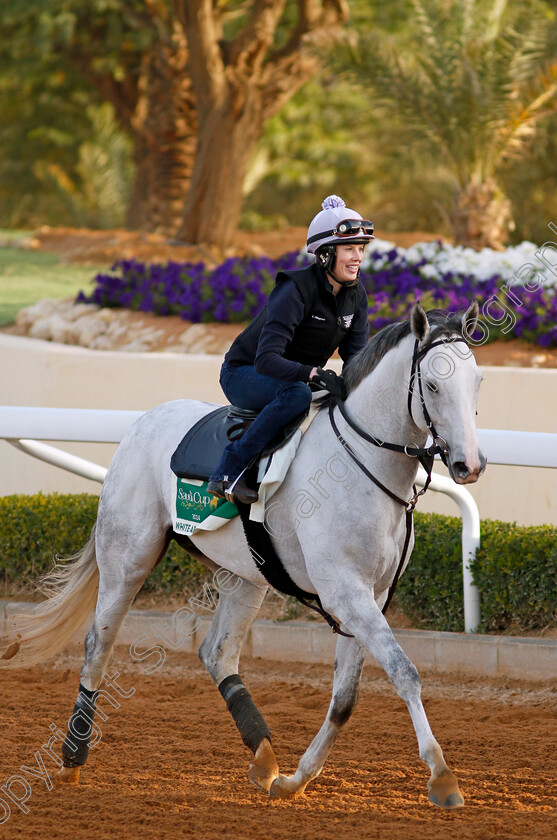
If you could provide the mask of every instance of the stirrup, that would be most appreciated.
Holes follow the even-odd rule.
[[[257,502],[259,497],[257,491],[249,487],[242,478],[245,471],[243,471],[237,478],[224,489],[226,499],[232,503],[239,502],[245,504],[253,504]]]

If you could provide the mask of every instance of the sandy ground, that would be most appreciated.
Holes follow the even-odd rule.
[[[263,254],[275,259],[289,251],[297,250],[305,243],[307,227],[286,227],[274,230],[253,232],[238,231],[233,246],[224,250],[206,245],[192,245],[176,240],[170,240],[158,234],[118,229],[99,231],[77,228],[55,228],[44,226],[34,232],[28,243],[29,247],[61,254],[64,262],[72,262],[97,264],[114,260],[132,258],[154,261],[187,260],[220,261],[231,255],[242,255],[255,256]],[[435,240],[440,238],[437,234],[420,232],[404,233],[389,233],[377,231],[377,237],[394,242],[398,247],[407,247],[418,242]]]
[[[439,836],[467,840],[549,840],[557,835],[557,692],[552,685],[453,678],[423,673],[425,705],[430,722],[461,785],[467,806],[455,812],[440,811],[427,801],[427,770],[418,758],[414,733],[405,706],[380,670],[366,666],[360,701],[322,774],[297,801],[273,802],[247,782],[248,755],[217,691],[194,656],[172,654],[157,672],[146,677],[141,663],[133,663],[126,649],[119,649],[111,672],[120,671],[119,685],[135,692],[116,710],[106,704],[109,719],[101,724],[102,739],[92,752],[79,787],[54,786],[50,791],[41,779],[34,779],[26,813],[16,811],[0,828],[2,838],[151,838],[195,836],[209,840],[224,838],[297,838],[307,840],[366,838],[389,840],[436,840]],[[58,658],[52,666],[2,674],[0,784],[4,785],[22,766],[37,767],[34,753],[47,741],[51,722],[64,729],[76,695],[80,657],[77,651]],[[246,658],[242,675],[270,725],[281,770],[290,774],[320,725],[330,698],[331,669],[320,665],[286,664]],[[45,758],[46,771],[54,775],[54,761]]]

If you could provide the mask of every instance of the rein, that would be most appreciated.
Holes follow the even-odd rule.
[[[439,454],[445,465],[447,465],[448,446],[446,441],[438,435],[424,400],[420,362],[433,347],[461,341],[467,344],[464,338],[456,336],[435,341],[419,351],[419,341],[415,339],[407,401],[410,418],[415,423],[411,407],[415,381],[418,381],[418,390],[424,419],[434,443],[428,447],[422,448],[412,445],[404,445],[386,442],[370,434],[357,423],[348,411],[343,401],[331,399],[329,403],[329,417],[333,431],[340,443],[360,469],[374,484],[396,502],[405,508],[406,516],[406,534],[401,556],[395,574],[388,591],[387,599],[381,612],[385,614],[392,599],[405,562],[412,532],[414,510],[420,497],[427,491],[430,483],[435,455]],[[414,495],[407,501],[394,493],[373,475],[358,457],[340,432],[334,418],[335,404],[347,423],[360,437],[376,446],[412,457],[418,458],[427,475],[424,486],[419,492],[413,484]]]

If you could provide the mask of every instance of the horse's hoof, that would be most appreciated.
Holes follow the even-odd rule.
[[[435,779],[431,778],[428,783],[429,799],[436,806],[447,809],[454,809],[464,806],[464,799],[460,791],[456,777],[450,770],[446,769],[438,776]]]
[[[67,784],[71,784],[75,785],[79,784],[80,771],[80,767],[76,767],[70,768],[66,767],[62,767],[60,771],[58,772],[56,777],[58,781]]]
[[[248,778],[253,785],[268,794],[273,782],[279,775],[279,770],[275,755],[269,740],[265,738],[261,743],[256,752],[253,760],[249,766]]]
[[[300,795],[304,792],[306,785],[301,786],[295,782],[293,776],[286,776],[281,774],[273,782],[270,787],[269,796],[275,799],[289,799]]]

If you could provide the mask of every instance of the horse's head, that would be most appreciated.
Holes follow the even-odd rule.
[[[411,331],[415,339],[413,360],[409,386],[408,408],[415,424],[424,432],[428,432],[445,451],[444,458],[452,479],[459,484],[474,483],[485,470],[486,460],[479,447],[475,419],[479,387],[482,377],[466,339],[474,332],[479,312],[478,303],[474,301],[463,316],[449,316],[445,313],[430,313],[429,317],[418,302],[413,306],[410,317]]]

